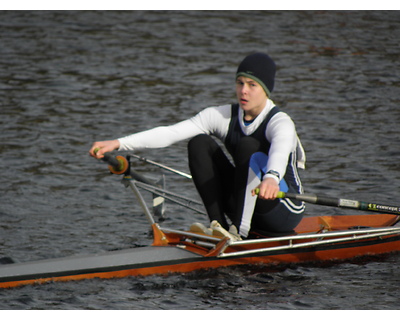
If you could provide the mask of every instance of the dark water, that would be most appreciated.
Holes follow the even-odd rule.
[[[136,200],[121,185],[118,177],[107,174],[105,166],[86,155],[92,141],[114,138],[162,124],[170,124],[193,115],[205,107],[234,101],[234,75],[237,65],[245,55],[255,50],[268,52],[278,63],[278,71],[273,100],[293,116],[308,156],[307,170],[303,174],[305,191],[390,204],[399,204],[400,170],[399,138],[400,134],[400,12],[355,11],[351,12],[236,12],[44,12],[4,12],[0,13],[0,144],[1,164],[0,187],[0,257],[10,257],[16,261],[26,261],[111,250],[150,244],[147,223]],[[261,267],[239,267],[177,275],[61,283],[0,290],[0,309],[400,309],[400,255],[393,255],[366,263],[349,263],[327,266],[293,266],[273,270]],[[167,149],[141,152],[146,157],[188,172],[183,142]],[[206,221],[204,217],[170,205],[166,225],[188,227],[194,220]],[[198,197],[191,182],[170,174],[166,176],[168,189],[192,197]],[[349,211],[309,205],[307,214],[355,214]],[[138,170],[155,178],[159,175],[158,168],[138,163]]]

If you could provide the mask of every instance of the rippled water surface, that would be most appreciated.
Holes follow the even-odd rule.
[[[400,114],[400,13],[396,11],[308,12],[239,12],[235,11],[201,12],[122,12],[51,12],[2,11],[0,15],[0,153],[1,157],[0,194],[0,257],[9,257],[20,262],[78,254],[95,253],[150,244],[147,222],[134,198],[120,183],[118,177],[107,174],[105,166],[86,155],[92,141],[114,138],[158,125],[171,124],[191,116],[207,106],[234,102],[234,75],[237,65],[245,55],[255,50],[267,52],[277,61],[278,69],[273,100],[293,117],[308,156],[307,170],[302,174],[305,191],[390,204],[399,204],[400,176],[399,126]],[[400,255],[393,255],[367,262],[356,262],[325,266],[306,265],[272,269],[264,267],[237,267],[179,275],[59,283],[0,290],[0,309],[400,309]],[[185,146],[183,142],[166,149],[142,151],[141,155],[188,172]],[[207,221],[170,204],[165,225],[187,227],[195,220]],[[168,173],[167,187],[195,199],[197,195],[191,182]],[[355,214],[347,210],[308,205],[308,214]],[[136,168],[154,178],[160,175],[159,169],[139,162]]]

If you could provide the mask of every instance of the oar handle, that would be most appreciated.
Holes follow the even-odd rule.
[[[287,193],[280,191],[279,190],[277,197],[278,198],[288,198],[306,202],[311,203],[330,206],[339,206],[340,204],[339,199],[330,197],[322,196],[318,196],[314,194],[303,194]]]
[[[106,153],[102,159],[105,162],[109,165],[116,169],[120,169],[121,164],[119,160],[111,155],[107,153]]]
[[[124,174],[129,168],[129,163],[127,159],[125,157],[121,156],[114,156],[109,153],[105,153],[103,156],[102,160],[108,164],[109,165],[108,167],[111,173],[116,174]],[[99,151],[99,147],[94,150],[94,153],[97,153]]]

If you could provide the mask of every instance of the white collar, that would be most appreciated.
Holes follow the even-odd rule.
[[[244,122],[244,110],[239,107],[238,119],[240,124],[240,126],[244,134],[248,136],[255,132],[260,125],[264,120],[268,114],[269,112],[275,105],[273,101],[269,99],[268,98],[265,106],[261,112],[254,120],[251,124],[245,125]]]

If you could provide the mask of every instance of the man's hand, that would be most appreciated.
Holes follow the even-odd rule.
[[[260,199],[267,200],[275,200],[278,194],[279,190],[279,186],[277,182],[274,178],[265,178],[257,188],[258,190],[258,196]],[[256,194],[256,189],[252,190],[252,195],[255,196]]]
[[[95,158],[100,159],[104,157],[104,153],[113,151],[119,148],[120,144],[118,140],[109,140],[107,141],[99,141],[94,143],[89,151],[90,155]]]

